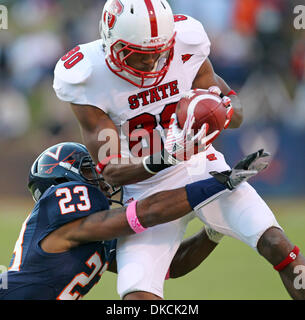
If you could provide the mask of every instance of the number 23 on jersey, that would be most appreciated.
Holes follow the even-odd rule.
[[[88,193],[88,188],[85,186],[76,186],[77,187],[74,187],[72,193],[71,190],[70,189],[66,187],[60,188],[56,190],[56,197],[62,197],[59,201],[59,207],[62,215],[75,212],[77,208],[80,211],[87,211],[91,209],[91,204]],[[78,203],[71,203],[73,199],[73,198],[72,194],[77,195],[78,195]]]

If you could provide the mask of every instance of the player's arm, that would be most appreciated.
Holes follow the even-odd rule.
[[[129,205],[127,209],[121,208],[104,211],[91,215],[79,222],[75,229],[70,235],[70,239],[81,242],[108,240],[142,231],[146,228],[154,226],[158,224],[166,223],[180,218],[193,210],[197,210],[230,190],[234,189],[243,182],[247,180],[266,168],[270,159],[269,154],[262,149],[257,152],[251,154],[242,159],[232,170],[221,172],[210,172],[212,178],[191,183],[184,187],[173,190],[159,192],[139,201],[135,201]]]
[[[92,214],[85,218],[80,219],[73,222],[67,228],[67,230],[62,230],[62,236],[68,240],[74,246],[82,243],[105,240],[110,240],[119,237],[134,234],[135,232],[131,227],[128,221],[126,213],[127,208],[118,208],[114,209],[106,210]],[[187,193],[185,188],[181,188],[169,191],[165,191],[157,193],[137,202],[136,207],[136,215],[139,222],[144,228],[150,227],[177,219],[190,212],[192,209],[187,197]]]
[[[63,252],[82,244],[96,241],[111,240],[123,236],[134,234],[135,232],[129,223],[127,216],[127,212],[128,208],[116,208],[92,213],[85,217],[77,219],[62,226],[45,237],[41,243],[42,249],[48,252]],[[176,190],[160,192],[140,201],[137,202],[135,208],[136,218],[143,228],[147,228],[159,224],[171,221],[181,217],[192,210],[191,206],[187,198],[187,193],[185,188],[181,188]],[[96,198],[96,193],[92,195]]]
[[[90,214],[85,217],[77,219],[65,224],[49,234],[41,242],[42,249],[48,252],[63,252],[80,245],[91,242],[107,240],[111,240],[120,237],[125,236],[144,231],[146,228],[178,219],[187,214],[199,206],[203,206],[208,202],[228,191],[228,184],[221,182],[214,178],[209,179],[190,184],[183,188],[167,191],[163,191],[152,195],[142,200],[130,204],[128,208],[120,208],[105,210]]]
[[[228,95],[232,90],[222,78],[215,73],[212,65],[211,61],[207,58],[201,66],[193,82],[192,87],[193,89],[198,88],[207,89],[212,86],[218,86],[221,90],[224,95]],[[234,108],[234,113],[230,123],[229,128],[239,128],[243,120],[243,110],[239,98],[234,94],[230,94],[229,96],[232,102],[233,110]]]
[[[110,240],[115,238],[145,231],[146,228],[178,219],[190,212],[198,209],[225,193],[235,188],[241,183],[256,175],[260,171],[267,167],[268,162],[259,161],[269,155],[261,150],[248,156],[239,162],[231,171],[221,172],[211,172],[212,178],[195,182],[174,190],[164,191],[154,194],[140,201],[131,203],[127,208],[120,208],[100,211],[78,219],[64,225],[47,236],[42,242],[42,248],[48,252],[62,252],[84,243],[106,240]]]
[[[83,140],[95,163],[97,164],[110,156],[120,154],[120,141],[116,127],[114,123],[105,112],[93,106],[71,104],[72,109],[80,125]],[[138,182],[146,179],[152,176],[149,172],[145,170],[141,161],[138,163],[132,163],[119,158],[115,158],[109,161],[108,165],[104,169],[102,173],[106,181],[113,186],[119,186]]]

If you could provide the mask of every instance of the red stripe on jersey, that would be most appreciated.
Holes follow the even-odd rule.
[[[157,37],[158,35],[158,29],[157,20],[154,8],[152,3],[151,0],[144,0],[145,3],[149,14],[151,27],[151,36],[153,37]]]

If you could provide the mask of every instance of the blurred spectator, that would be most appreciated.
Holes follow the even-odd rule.
[[[246,24],[242,18],[243,23],[237,23],[237,26],[247,33],[254,34],[256,39],[256,54],[255,68],[245,83],[241,91],[241,98],[245,106],[246,122],[253,123],[260,121],[275,123],[283,123],[287,122],[287,113],[293,106],[290,93],[285,82],[289,80],[287,76],[289,72],[289,48],[291,40],[289,36],[286,32],[287,28],[287,2],[284,0],[247,0],[255,10],[254,16],[250,18],[251,23]],[[237,12],[242,12],[242,9],[247,10],[240,0],[237,0]],[[242,17],[248,16],[244,13]]]
[[[256,43],[256,41],[254,37],[244,35],[233,29],[225,32],[218,36],[218,38],[212,43],[210,60],[212,60],[215,71],[221,76],[233,87],[237,90],[244,84],[249,75],[253,71],[253,66],[256,60],[256,51],[254,50]]]
[[[27,131],[31,123],[29,108],[26,98],[20,93],[13,88],[5,85],[2,85],[0,89],[0,140],[4,141],[8,139],[9,140],[13,138],[18,138],[22,137]]]
[[[294,108],[295,106],[295,111],[293,115],[293,119],[291,119],[291,122],[296,128],[305,130],[305,33],[303,33],[299,40],[295,44],[292,53],[292,71],[297,81],[297,84],[295,94],[295,100]]]
[[[51,72],[52,67],[60,56],[63,50],[57,36],[50,32],[42,31],[41,32],[28,34],[22,36],[12,43],[8,50],[8,65],[12,76],[12,80],[15,86],[24,91],[28,92],[40,82],[46,73]]]
[[[18,27],[25,28],[29,28],[38,26],[44,23],[45,19],[53,13],[52,9],[54,1],[46,0],[27,0],[23,1],[12,1],[12,5],[10,9],[11,15],[12,18]]]
[[[246,35],[251,36],[255,35],[256,31],[256,22],[257,12],[259,8],[260,4],[260,0],[235,0],[234,5],[233,13],[232,26],[235,29],[240,33]]]
[[[189,15],[202,22],[203,25],[209,36],[212,40],[225,31],[229,29],[231,25],[232,13],[232,9],[233,9],[231,0],[224,0],[202,1],[193,1],[177,0],[169,1],[172,7],[174,14],[184,14]]]
[[[290,47],[290,34],[288,38],[286,33],[287,23],[285,19],[287,10],[287,0],[261,0],[260,5],[257,11],[256,22],[256,35],[261,47],[261,52],[259,64],[263,69],[269,69],[268,71],[276,71],[280,73],[286,74],[289,67],[289,50],[286,49]]]

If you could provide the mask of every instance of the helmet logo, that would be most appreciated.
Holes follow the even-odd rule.
[[[142,41],[145,43],[143,44],[161,44],[165,42],[165,39],[160,37],[156,38],[152,38],[147,40]]]
[[[59,160],[59,156],[62,148],[64,146],[59,146],[56,151],[55,153],[51,152],[52,151],[47,151],[46,154],[47,155],[58,161]]]
[[[54,163],[42,164],[41,165],[41,169],[42,171],[44,167],[50,167],[43,172],[50,175],[53,171],[61,162],[64,163],[70,164],[71,166],[72,167],[75,161],[75,159],[70,160],[66,160],[70,157],[75,153],[75,150],[66,157],[60,161],[59,160],[59,154],[62,147],[61,145],[57,150],[56,153],[56,156],[58,152],[58,154],[57,158],[54,157],[55,155],[54,153],[48,151],[47,153],[46,151],[46,155],[48,155],[55,159],[55,160],[59,162]],[[58,151],[59,149],[59,153]]]
[[[104,23],[107,23],[109,29],[112,29],[116,23],[117,17],[118,16],[122,14],[124,7],[120,0],[114,0],[111,5],[109,9],[109,11],[105,11],[103,19],[104,19]]]

